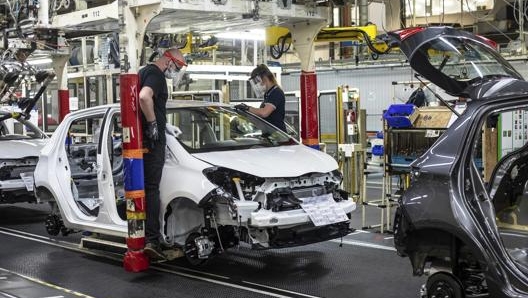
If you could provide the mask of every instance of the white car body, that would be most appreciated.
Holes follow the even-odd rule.
[[[37,164],[39,153],[49,139],[46,136],[38,127],[27,121],[20,119],[19,120],[11,118],[0,122],[0,203],[36,202],[36,199],[33,194],[33,171]],[[0,118],[10,114],[10,112],[4,111],[0,111]]]
[[[223,250],[241,241],[247,242],[257,249],[262,249],[301,245],[340,237],[350,232],[348,218],[356,206],[339,187],[342,178],[335,160],[327,154],[302,145],[256,116],[234,110],[230,105],[189,101],[169,101],[167,105],[168,113],[166,160],[160,185],[161,206],[160,213],[162,239],[167,245],[182,246],[208,244]],[[39,163],[35,172],[36,195],[43,199],[53,198],[57,203],[62,221],[67,229],[84,230],[123,237],[127,237],[127,223],[119,209],[123,206],[116,203],[116,197],[120,202],[119,179],[119,145],[111,137],[120,110],[118,105],[108,105],[86,109],[69,114],[61,123],[53,135],[50,142],[41,152]],[[333,198],[328,204],[338,212],[349,216],[331,224],[315,226],[307,212],[300,205],[306,197]],[[104,114],[102,121],[91,120],[85,123],[99,123],[99,141],[89,144],[74,145],[69,149],[64,141],[71,127],[79,126],[76,120]],[[67,151],[86,151],[89,146],[97,150],[97,155],[89,158],[81,152],[83,172],[71,160],[80,160]],[[97,195],[83,188],[86,184],[85,172],[90,174],[98,189]],[[193,258],[206,259],[212,252],[202,248]],[[236,135],[235,129],[242,129],[244,124],[252,130],[243,135]],[[207,113],[219,118],[200,122],[198,118]],[[298,234],[307,236],[299,240],[292,236]],[[209,144],[204,141],[206,137],[215,139]],[[91,198],[75,193],[90,193]],[[211,128],[210,135],[206,135],[205,128]],[[187,116],[193,121],[182,121]],[[244,144],[231,150],[238,143]]]

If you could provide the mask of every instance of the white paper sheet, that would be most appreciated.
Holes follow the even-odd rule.
[[[301,206],[305,212],[307,212],[310,218],[315,226],[322,226],[330,224],[342,222],[348,220],[347,216],[343,209],[335,202],[331,194],[327,194],[325,195],[306,198],[302,198],[303,202]]]

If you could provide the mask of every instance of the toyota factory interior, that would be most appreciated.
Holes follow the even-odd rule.
[[[425,298],[528,297],[528,81],[528,0],[148,0],[0,0],[0,298],[123,298],[166,297]]]

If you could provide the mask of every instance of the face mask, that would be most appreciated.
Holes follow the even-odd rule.
[[[250,79],[249,81],[252,88],[257,98],[261,98],[265,96],[264,95],[266,91],[266,87],[259,76],[257,76],[255,77]]]
[[[174,67],[169,66],[164,72],[164,74],[167,79],[171,79],[173,82],[173,86],[177,88],[180,81],[185,73],[187,66],[184,66],[179,69],[177,69],[175,65],[172,61],[171,63]]]

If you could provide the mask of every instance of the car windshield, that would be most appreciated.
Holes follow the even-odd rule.
[[[423,53],[425,53],[430,64],[445,75],[458,81],[469,81],[487,77],[498,76],[519,77],[518,73],[495,52],[493,50],[477,41],[465,38],[455,37],[438,37],[422,45],[419,50]]]
[[[0,141],[18,140],[27,139],[40,139],[46,137],[44,133],[36,126],[30,122],[25,120],[9,118],[0,122]],[[10,112],[0,111],[0,118],[10,114]]]
[[[184,146],[187,151],[192,153],[229,150],[237,150],[264,147],[272,147],[298,144],[294,139],[282,131],[263,120],[251,114],[223,106],[207,106],[203,107],[192,107],[168,109],[167,114],[168,130],[170,135],[174,136]]]

